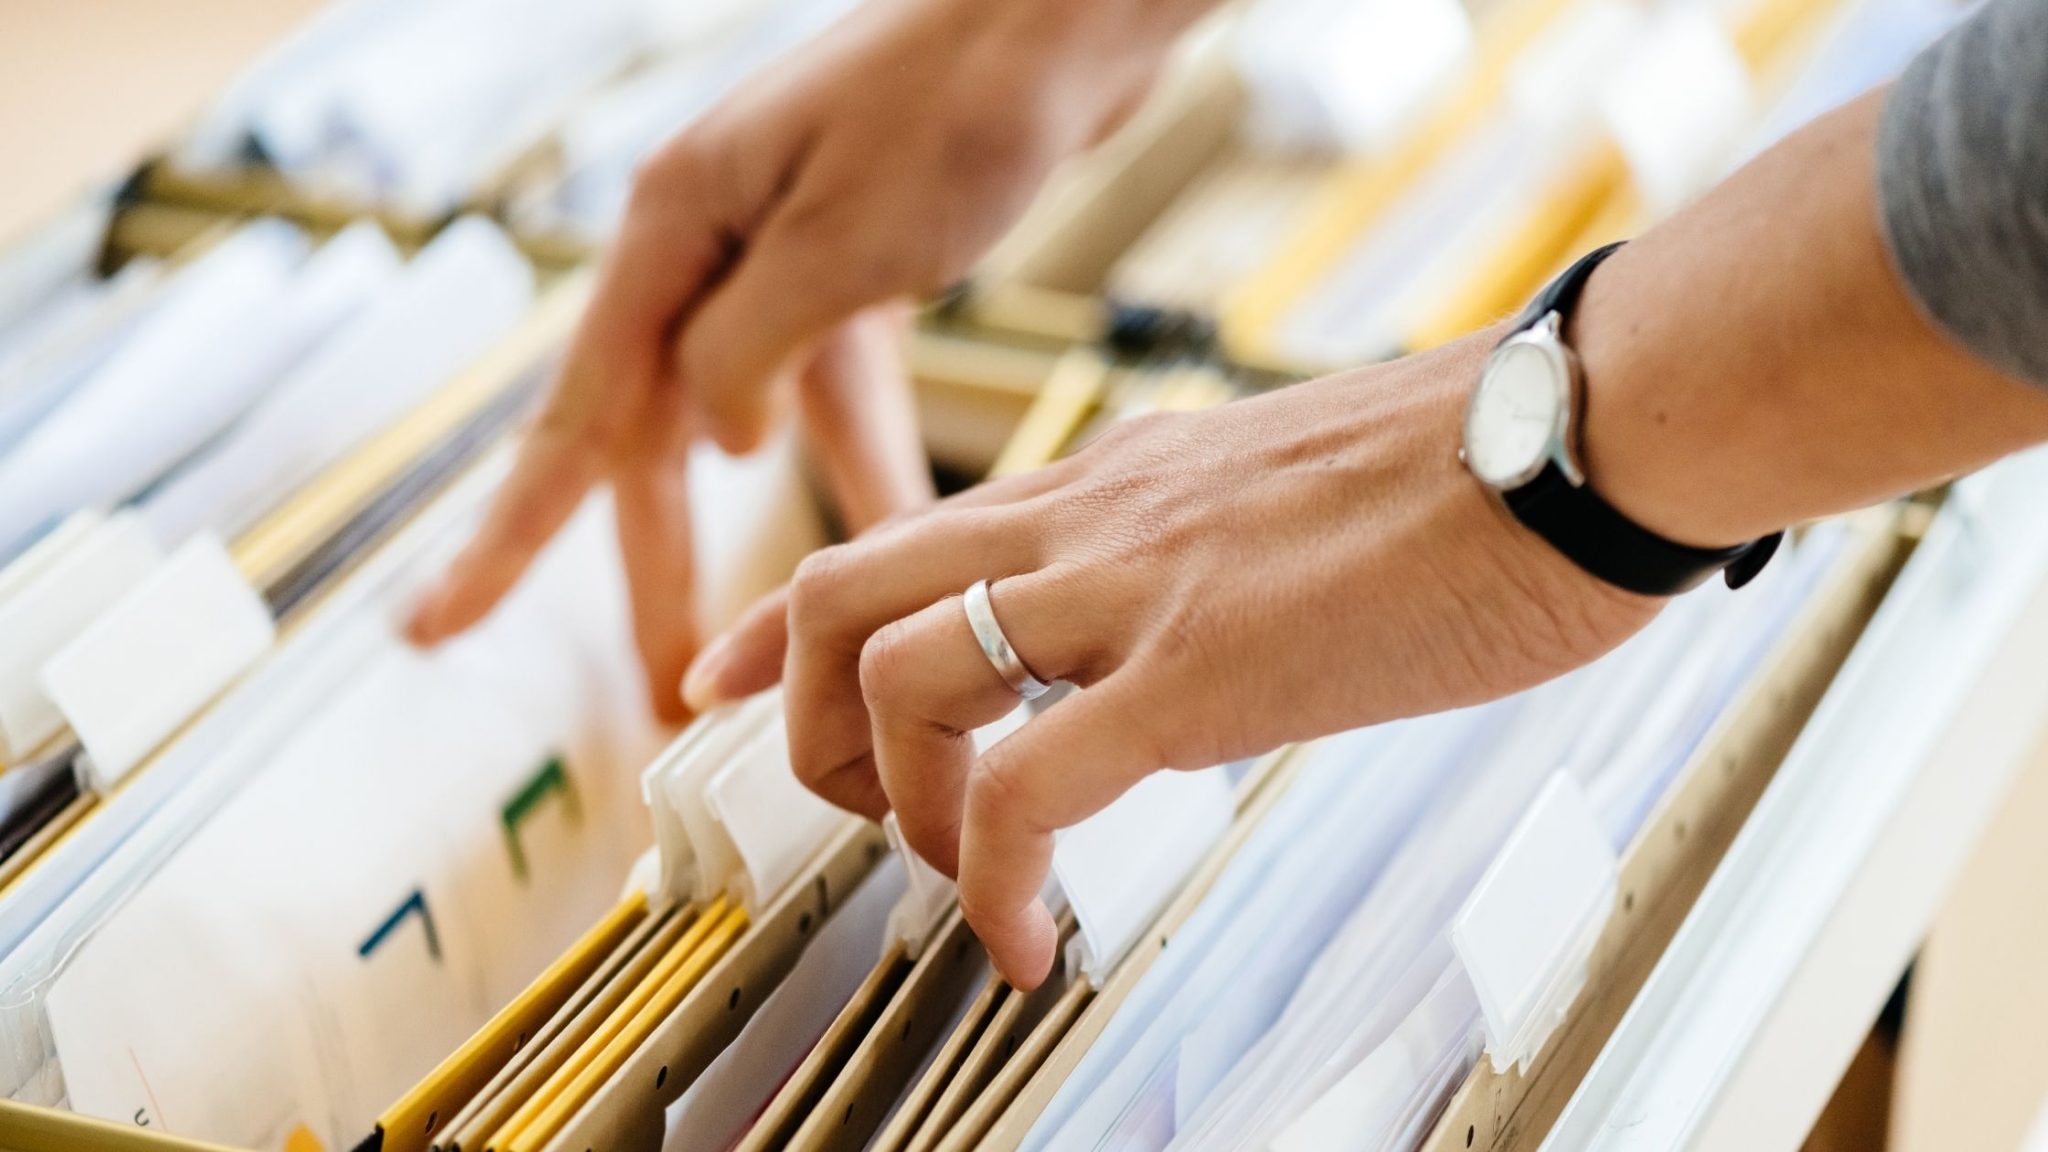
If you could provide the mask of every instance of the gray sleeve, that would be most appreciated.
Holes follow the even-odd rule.
[[[2014,376],[2048,387],[2048,0],[1990,0],[1979,12],[1919,56],[1889,93],[1880,131],[1877,182],[1884,233],[1907,288],[1922,310],[1961,344]]]

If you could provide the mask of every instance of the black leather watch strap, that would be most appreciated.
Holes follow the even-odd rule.
[[[1586,485],[1574,485],[1553,460],[1530,482],[1501,494],[1515,517],[1587,572],[1615,586],[1644,595],[1669,596],[1695,587],[1715,572],[1721,572],[1730,588],[1739,588],[1757,576],[1781,544],[1782,533],[1773,533],[1744,545],[1720,549],[1703,549],[1675,542],[1632,521]],[[1517,318],[1511,332],[1520,333],[1539,323],[1553,311],[1567,320],[1593,271],[1622,244],[1616,242],[1588,252],[1544,288]]]
[[[1513,333],[1523,331],[1533,326],[1554,310],[1567,318],[1594,270],[1608,257],[1624,245],[1618,241],[1594,249],[1577,260],[1542,289],[1516,318],[1512,328]]]
[[[1739,588],[1759,573],[1777,549],[1782,534],[1777,532],[1747,544],[1725,549],[1702,549],[1674,542],[1633,522],[1588,487],[1574,486],[1554,462],[1529,483],[1502,494],[1514,516],[1589,573],[1613,585],[1642,595],[1669,596],[1688,590],[1720,570],[1731,588]]]

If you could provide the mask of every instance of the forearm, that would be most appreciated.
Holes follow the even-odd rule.
[[[1588,379],[1583,449],[1589,478],[1600,492],[1639,522],[1701,546],[1734,543],[1798,520],[1853,508],[1960,474],[2048,437],[2048,392],[2003,374],[1935,328],[1914,306],[1885,245],[1876,199],[1876,153],[1883,94],[1874,93],[1785,140],[1684,212],[1625,248],[1595,275],[1573,326]]]

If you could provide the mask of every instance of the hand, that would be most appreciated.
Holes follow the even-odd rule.
[[[1392,365],[1340,375],[1203,413],[1151,417],[1119,427],[1077,455],[1035,473],[992,483],[805,562],[787,596],[760,605],[692,669],[688,690],[699,707],[785,682],[791,753],[798,776],[835,803],[876,817],[893,807],[911,844],[935,866],[958,877],[962,908],[1005,976],[1023,988],[1038,984],[1054,958],[1054,923],[1037,898],[1049,866],[1053,832],[1095,813],[1151,771],[1210,766],[1325,733],[1500,697],[1591,661],[1648,622],[1660,604],[1598,583],[1514,521],[1457,461],[1462,406],[1495,332]],[[956,597],[984,577],[1006,636],[1040,679],[1071,681],[1082,688],[976,759],[966,734],[1008,712],[1018,701],[978,649]]]
[[[977,0],[900,0],[870,5],[669,142],[643,169],[589,309],[550,396],[480,534],[416,611],[408,632],[428,644],[469,628],[501,598],[596,483],[611,482],[641,649],[657,709],[679,719],[678,681],[696,646],[685,459],[693,436],[707,435],[732,452],[754,447],[794,395],[851,528],[929,500],[903,375],[869,318],[877,304],[945,287],[1016,218],[1053,163],[1109,130],[1139,96],[1178,25],[1141,2],[992,5]]]

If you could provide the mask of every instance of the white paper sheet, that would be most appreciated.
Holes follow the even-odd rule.
[[[276,45],[225,89],[179,146],[176,159],[184,166],[199,170],[225,168],[243,161],[252,145],[286,167],[308,163],[327,142],[326,104],[319,95],[331,87],[337,63],[369,36],[410,10],[422,7],[422,0],[336,0],[322,7],[290,36]]]
[[[1162,1147],[1173,1131],[1176,1083],[1200,1096],[1236,1056],[1269,1025],[1311,958],[1372,881],[1417,812],[1443,783],[1442,761],[1470,742],[1475,713],[1461,713],[1332,738],[1313,751],[1302,775],[1252,836],[1142,983],[1125,1002],[1033,1130],[1027,1149],[1108,1147],[1113,1131],[1136,1146]],[[1130,1108],[1149,1091],[1166,1093],[1164,1112],[1133,1130]],[[1208,1040],[1191,1048],[1183,1041],[1201,1023],[1210,1029]],[[1140,1138],[1162,1122],[1164,1137],[1155,1143]]]
[[[11,333],[9,346],[0,356],[0,455],[10,451],[75,389],[107,361],[161,299],[166,282],[161,267],[151,260],[134,260],[111,280],[85,284],[49,304]]]
[[[160,540],[177,541],[206,528],[230,537],[363,440],[402,416],[510,331],[532,304],[533,272],[502,231],[473,216],[454,223],[415,258],[394,283],[280,383],[222,439],[142,501],[143,513]]]
[[[112,502],[143,486],[237,414],[298,348],[282,328],[287,287],[306,249],[301,233],[287,225],[266,220],[242,229],[177,277],[164,303],[116,353],[0,461],[0,553],[79,507]]]
[[[147,1108],[161,1129],[247,1148],[277,1148],[302,1123],[332,1148],[354,1142],[380,1110],[484,1021],[608,907],[644,836],[631,778],[658,738],[645,706],[607,517],[595,506],[544,556],[540,568],[480,630],[426,655],[392,637],[276,757],[82,946],[48,993],[49,1019],[73,1107],[122,1121]]]
[[[66,289],[90,280],[112,212],[108,197],[94,196],[23,237],[13,237],[8,249],[0,255],[0,355],[4,355],[6,338],[23,318]]]
[[[1464,5],[1448,0],[1266,0],[1249,8],[1236,55],[1253,91],[1252,124],[1259,140],[1275,146],[1371,154],[1390,145],[1431,101],[1441,97],[1465,72],[1474,47],[1472,21]]]
[[[623,66],[647,34],[644,0],[568,3],[558,0],[433,0],[396,4],[383,0],[356,0],[293,41],[249,73],[213,111],[184,158],[203,167],[233,164],[247,138],[278,168],[300,181],[428,214],[447,210],[545,129],[568,102]]]
[[[1234,809],[1233,790],[1223,767],[1189,771],[1163,771],[1148,776],[1099,813],[1056,835],[1051,869],[1077,923],[1069,948],[1070,971],[1099,985],[1228,828]]]
[[[739,754],[712,775],[705,788],[704,803],[734,845],[741,868],[733,890],[742,906],[755,915],[777,897],[836,829],[843,827],[846,815],[803,786],[790,765],[786,728],[779,720],[769,722]]]
[[[668,1109],[664,1152],[722,1152],[736,1142],[814,1045],[874,967],[882,949],[888,914],[905,887],[901,861],[886,859],[830,917],[787,976],[760,1006],[741,1033]]]

